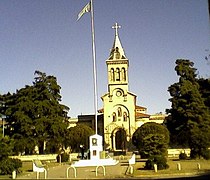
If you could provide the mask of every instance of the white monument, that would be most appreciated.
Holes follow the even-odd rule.
[[[90,137],[90,159],[93,160],[99,160],[100,158],[100,154],[103,150],[102,141],[102,136],[96,134],[91,136]]]
[[[103,143],[102,136],[101,136],[97,134],[90,136],[90,159],[84,160],[83,159],[78,161],[73,164],[72,165],[72,166],[77,167],[91,166],[114,165],[118,164],[119,161],[112,159],[114,158],[108,157],[101,157],[101,155],[103,152],[103,148],[102,141]]]

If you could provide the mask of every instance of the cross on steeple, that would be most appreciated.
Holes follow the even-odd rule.
[[[115,29],[115,36],[119,35],[118,34],[118,28],[121,28],[120,24],[119,26],[118,23],[114,23],[116,24],[111,27],[114,29]]]
[[[126,57],[122,46],[120,40],[118,33],[118,29],[122,27],[119,25],[117,24],[119,23],[115,23],[112,27],[114,30],[115,28],[115,34],[113,46],[111,50],[110,56],[109,59],[126,59]]]

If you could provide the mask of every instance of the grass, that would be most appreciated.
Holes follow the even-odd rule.
[[[32,172],[32,162],[22,162],[22,167],[20,169],[21,174],[27,174],[28,172]],[[11,175],[0,175],[0,179],[11,179]]]
[[[20,169],[22,173],[23,172],[32,172],[33,170],[33,166],[32,168],[33,164],[32,166],[32,161],[28,161],[30,162],[22,162],[22,168]],[[45,164],[46,168],[55,167],[53,166],[57,166],[60,164],[56,162],[49,162],[45,161],[47,162],[42,162],[44,166]]]
[[[158,170],[154,175],[154,170],[145,170],[144,168],[145,162],[137,162],[134,167],[134,174],[132,174],[136,177],[141,176],[148,176],[153,175],[151,176],[158,175],[156,176],[163,175],[184,175],[191,174],[208,173],[206,172],[210,173],[210,160],[201,160],[203,159],[197,160],[178,160],[168,159],[167,165],[168,163],[169,167],[170,168],[163,170]],[[178,170],[177,165],[179,162],[181,166],[181,170]],[[200,169],[198,169],[198,162],[200,165]]]
[[[131,176],[136,177],[142,177],[159,176],[157,177],[164,176],[171,176],[169,175],[177,176],[175,175],[180,176],[193,175],[201,173],[210,173],[210,160],[202,160],[204,159],[196,160],[181,160],[181,161],[177,159],[176,160],[170,159],[168,159],[168,162],[169,168],[165,170],[157,170],[159,171],[155,173],[154,170],[146,170],[144,169],[145,161],[136,159],[138,160],[134,166],[134,174]],[[21,170],[21,176],[23,175],[27,175],[28,173],[32,172],[33,168],[32,167],[32,162],[23,162]],[[43,162],[43,164],[46,164],[47,168],[58,166],[59,166],[59,163],[55,162]],[[7,175],[9,176],[0,176],[0,179],[11,179],[11,175]],[[181,171],[177,170],[177,165],[179,162],[181,166]],[[200,170],[198,170],[198,165],[197,167],[198,162],[200,165]]]
[[[11,179],[11,175],[0,175],[0,179]]]
[[[23,176],[28,174],[29,173],[33,172],[33,166],[32,161],[23,161],[22,163],[22,167],[19,169],[20,171],[19,175]],[[49,168],[53,167],[58,166],[61,164],[56,162],[43,161],[42,160],[43,166],[44,164],[46,169]],[[0,179],[11,179],[11,175],[0,175]],[[61,163],[64,164],[69,164],[67,163]]]
[[[23,176],[21,175],[26,175],[31,172],[33,172],[33,168],[32,161],[27,161],[29,162],[22,162],[22,167],[20,169],[20,173],[21,171],[20,175]],[[43,162],[44,165],[46,165],[46,168],[55,167],[53,166],[57,166],[60,164],[56,162]],[[1,180],[1,175],[0,178]]]

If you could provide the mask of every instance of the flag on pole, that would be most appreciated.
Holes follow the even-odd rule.
[[[83,9],[82,9],[78,15],[77,21],[78,20],[85,14],[85,13],[90,12],[91,8],[91,2],[89,2],[89,3],[85,5]]]

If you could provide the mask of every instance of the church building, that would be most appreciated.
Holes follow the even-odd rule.
[[[98,130],[99,134],[103,136],[104,144],[104,148],[114,151],[124,151],[128,149],[128,143],[131,139],[133,134],[139,126],[147,122],[153,122],[162,123],[165,117],[165,116],[161,114],[151,115],[146,114],[147,108],[137,105],[136,102],[137,96],[129,90],[129,61],[126,55],[122,45],[119,37],[118,30],[120,27],[117,23],[111,28],[115,29],[114,42],[111,51],[107,60],[106,60],[108,80],[108,92],[101,97],[103,104],[103,108],[98,111]],[[78,118],[78,123],[85,123],[94,129],[94,115],[79,115]]]
[[[128,75],[129,61],[126,56],[119,37],[118,30],[120,27],[117,23],[112,27],[115,29],[115,33],[114,42],[108,59],[106,60],[108,77],[108,92],[101,97],[103,101],[104,133],[104,140],[107,146],[114,151],[120,149],[126,149],[126,142],[130,140],[132,136],[136,129],[135,119],[136,99],[136,95],[130,92],[129,89]]]

